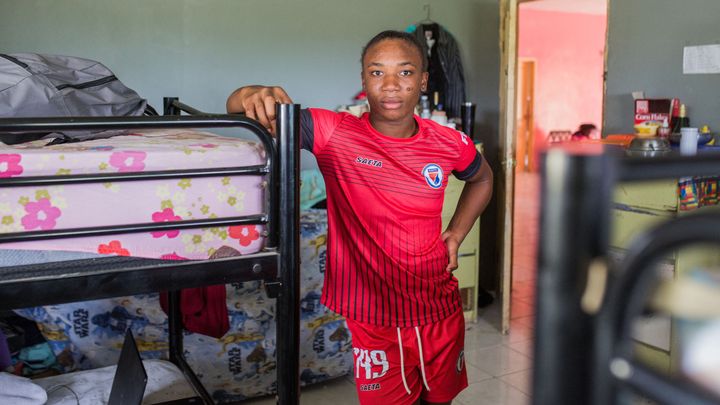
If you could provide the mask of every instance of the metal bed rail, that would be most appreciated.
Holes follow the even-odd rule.
[[[613,192],[618,183],[720,174],[720,160],[717,155],[700,155],[695,157],[625,158],[609,153],[598,155],[578,155],[556,149],[548,152],[543,161],[541,191],[541,235],[539,245],[532,392],[532,402],[539,405],[574,404],[608,405],[618,403],[622,392],[630,390],[661,403],[675,404],[679,403],[718,404],[718,399],[691,382],[660,374],[634,360],[630,321],[642,313],[649,288],[656,281],[652,265],[669,248],[700,242],[720,242],[720,220],[717,215],[693,215],[673,220],[638,237],[623,261],[610,269],[602,304],[597,315],[586,312],[581,306],[581,299],[588,282],[588,270],[593,262],[600,260],[607,263]]]
[[[299,403],[299,180],[299,105],[277,105],[278,127],[277,142],[258,122],[239,115],[227,115],[124,117],[16,118],[0,120],[0,133],[23,134],[78,130],[114,130],[204,128],[245,128],[255,134],[264,146],[266,164],[212,169],[192,169],[122,173],[21,177],[0,179],[0,188],[47,185],[62,185],[116,181],[131,181],[202,177],[263,175],[266,179],[265,208],[262,214],[222,218],[75,228],[0,234],[0,243],[31,241],[45,239],[186,229],[249,224],[266,225],[266,241],[263,251],[256,254],[224,259],[179,262],[132,258],[101,258],[25,266],[0,268],[0,308],[8,309],[26,306],[52,304],[156,291],[169,291],[169,359],[180,368],[204,403],[211,404],[215,402],[184,359],[180,307],[180,289],[253,280],[265,280],[269,296],[277,299],[277,376],[278,404],[295,404]],[[165,98],[165,114],[178,114],[182,111],[203,113],[181,103],[175,98]]]
[[[593,392],[593,404],[617,403],[618,388],[627,387],[659,403],[680,404],[719,404],[720,398],[687,381],[674,380],[638,362],[633,356],[634,350],[632,337],[633,321],[642,315],[654,287],[661,281],[658,272],[654,271],[654,265],[664,258],[667,252],[680,248],[701,243],[720,245],[720,215],[702,213],[679,218],[660,225],[637,237],[628,251],[628,255],[620,264],[616,272],[617,277],[609,287],[601,310],[597,317],[597,339],[594,353],[595,373],[596,377]]]

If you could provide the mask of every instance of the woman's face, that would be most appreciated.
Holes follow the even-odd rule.
[[[400,39],[385,39],[371,46],[367,51],[363,61],[362,82],[374,118],[386,121],[398,121],[413,115],[421,93],[427,85],[428,73],[422,71],[422,55],[415,47]]]

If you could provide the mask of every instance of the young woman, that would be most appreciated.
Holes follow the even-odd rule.
[[[492,172],[469,138],[461,133],[413,115],[420,95],[428,84],[427,62],[420,43],[410,34],[386,30],[370,40],[362,52],[362,84],[370,105],[370,112],[360,117],[318,109],[301,111],[302,146],[315,155],[326,182],[329,226],[327,264],[322,299],[324,305],[346,317],[352,334],[357,392],[362,404],[447,404],[468,385],[464,361],[464,320],[457,280],[451,273],[457,266],[458,247],[488,203],[492,192]],[[274,131],[275,103],[291,103],[289,96],[279,87],[250,86],[237,89],[227,100],[228,113],[242,112]],[[445,188],[450,172],[466,183],[453,218],[445,232],[441,228],[441,213]]]

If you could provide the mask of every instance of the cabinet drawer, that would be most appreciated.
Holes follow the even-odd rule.
[[[454,213],[465,183],[465,182],[458,180],[453,176],[448,179],[448,183],[445,192],[443,207],[442,212],[443,217],[451,217]]]
[[[477,283],[478,271],[478,267],[477,256],[475,252],[471,253],[464,253],[460,252],[458,256],[458,269],[454,271],[454,275],[458,280],[459,288],[471,287],[475,287]]]
[[[665,351],[645,345],[641,343],[637,343],[635,346],[635,352],[638,359],[643,363],[656,370],[665,374],[670,373],[671,367],[670,354]]]
[[[621,183],[616,187],[614,195],[614,201],[618,203],[630,206],[649,208],[664,211],[676,211],[678,203],[677,190],[677,179],[667,179],[658,181],[646,182]]]
[[[633,338],[637,341],[653,348],[669,352],[671,348],[671,327],[672,321],[670,315],[654,314],[640,317],[633,322]]]
[[[635,236],[648,229],[674,217],[674,214],[669,212],[649,209],[643,209],[626,206],[616,206],[612,211],[612,229],[610,241],[611,246],[619,248],[628,248]]]

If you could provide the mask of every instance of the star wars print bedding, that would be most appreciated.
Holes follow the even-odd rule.
[[[262,178],[258,176],[203,178],[31,187],[0,188],[0,233],[105,225],[168,221],[257,214],[261,212],[264,193]],[[193,131],[151,131],[105,139],[47,146],[47,139],[0,148],[0,177],[163,170],[263,164],[263,149],[256,142]],[[23,309],[16,312],[37,322],[57,357],[63,371],[97,368],[116,363],[126,328],[132,329],[144,359],[167,358],[167,319],[159,304],[158,293]],[[230,330],[218,339],[186,331],[184,343],[188,361],[216,401],[224,402],[273,393],[275,389],[275,301],[268,298],[261,282],[246,282],[226,286]],[[121,255],[168,259],[206,259],[222,248],[231,248],[243,255],[257,252],[263,245],[262,226],[243,226],[13,243],[0,246],[0,261],[23,263],[23,256],[43,257],[52,262],[54,253],[66,260],[90,255]],[[348,374],[352,366],[349,334],[344,319],[330,312],[319,303],[324,271],[327,218],[324,210],[303,211],[301,222],[301,381],[305,385]]]

